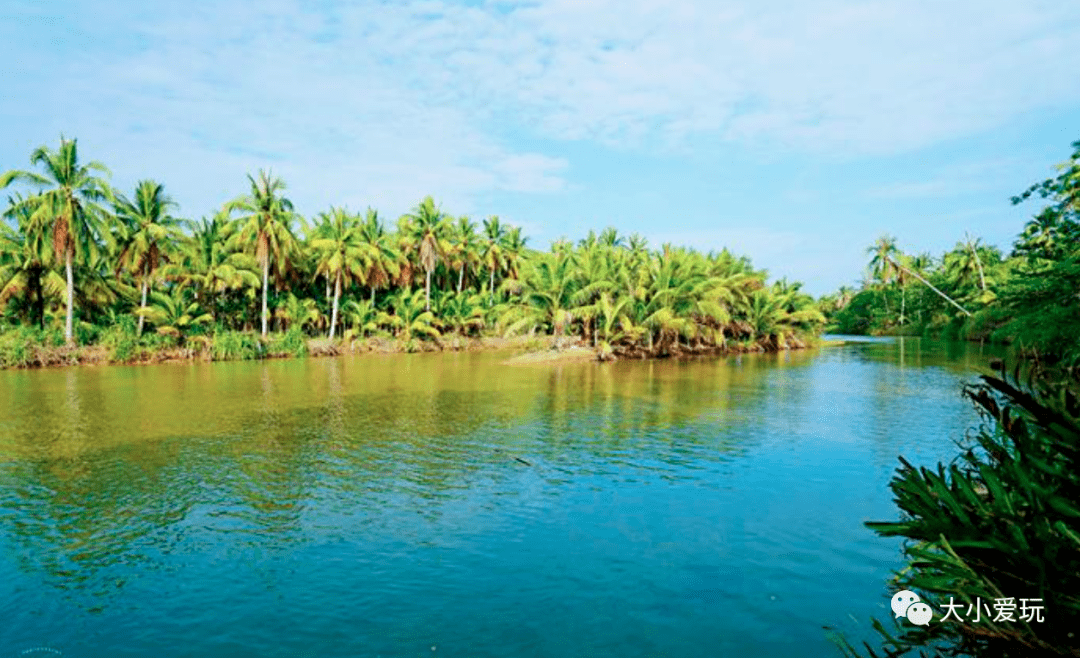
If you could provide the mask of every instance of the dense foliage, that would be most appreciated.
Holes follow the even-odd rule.
[[[1015,343],[1031,355],[1053,355],[1076,361],[1080,356],[1080,214],[1080,142],[1075,142],[1071,159],[1059,167],[1059,175],[1033,186],[1012,200],[1017,204],[1036,196],[1050,201],[1024,228],[1008,255],[968,237],[940,257],[901,254],[891,236],[883,236],[870,249],[870,275],[858,291],[846,287],[820,300],[821,308],[830,319],[831,329],[842,333],[919,335]]]
[[[450,217],[429,196],[391,226],[372,209],[361,215],[334,207],[312,218],[301,217],[285,195],[285,182],[265,172],[248,177],[249,192],[225,203],[213,217],[194,222],[176,217],[178,207],[157,181],[140,181],[130,199],[109,185],[107,168],[96,162],[81,164],[75,140],[62,140],[58,149],[38,148],[30,160],[39,171],[12,170],[0,177],[0,189],[18,183],[26,188],[10,197],[0,230],[0,365],[22,366],[69,360],[76,344],[107,346],[112,360],[132,360],[156,353],[224,359],[303,354],[318,335],[327,349],[368,337],[390,338],[406,349],[459,344],[469,337],[541,334],[584,340],[603,358],[619,355],[643,356],[730,350],[771,350],[802,345],[819,332],[825,321],[812,298],[785,281],[766,284],[766,273],[726,251],[706,254],[669,245],[652,251],[640,236],[622,237],[612,228],[573,244],[564,240],[543,251],[528,248],[522,232],[492,216],[479,224],[466,217]]]
[[[987,420],[954,464],[918,469],[906,461],[890,485],[904,518],[896,522],[866,524],[882,535],[906,537],[905,553],[910,565],[896,578],[894,591],[913,590],[939,613],[929,625],[920,628],[901,621],[903,631],[890,632],[878,621],[874,625],[885,638],[884,656],[923,655],[1027,657],[1080,655],[1080,502],[1080,379],[1075,371],[1063,373],[1030,372],[1025,384],[1018,375],[983,376],[981,385],[969,386],[965,392]],[[1038,600],[1043,612],[1023,620],[1019,599]],[[1012,615],[1002,615],[998,602],[1012,599]],[[975,622],[974,609],[982,603],[988,607]],[[960,606],[947,622],[948,604]],[[867,656],[883,655],[867,646]],[[844,645],[849,656],[856,653],[850,645]]]

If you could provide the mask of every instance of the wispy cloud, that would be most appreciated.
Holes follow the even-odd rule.
[[[1045,0],[809,0],[802,2],[611,0],[535,0],[308,2],[290,0],[150,3],[142,7],[117,1],[42,3],[12,0],[0,12],[0,52],[12,75],[1,98],[0,154],[10,166],[22,163],[32,147],[63,132],[79,136],[90,156],[105,159],[121,176],[162,178],[190,214],[203,213],[244,189],[244,173],[267,166],[284,176],[303,212],[317,212],[331,203],[379,207],[393,216],[430,192],[457,213],[486,214],[500,209],[478,207],[494,194],[551,195],[578,189],[573,152],[584,145],[593,153],[699,155],[708,147],[763,152],[781,163],[789,153],[841,162],[915,151],[995,129],[1043,109],[1080,106],[1080,50],[1074,47],[1080,13],[1074,3]],[[908,174],[863,192],[870,199],[930,198],[980,185],[977,173]],[[751,255],[797,237],[764,234],[756,243],[737,229],[724,238]],[[556,234],[572,230],[551,216],[532,219]]]

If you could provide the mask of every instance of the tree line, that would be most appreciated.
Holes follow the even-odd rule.
[[[306,341],[317,336],[337,345],[376,336],[395,340],[407,349],[483,336],[544,335],[584,341],[603,356],[656,356],[731,350],[773,350],[806,345],[826,322],[814,299],[786,280],[767,284],[767,273],[725,250],[707,253],[668,244],[653,250],[641,236],[621,236],[613,227],[575,242],[559,239],[547,251],[529,248],[523,232],[493,216],[479,222],[445,212],[429,195],[393,223],[371,208],[361,214],[336,206],[309,218],[301,216],[286,195],[286,183],[267,171],[248,176],[248,190],[197,221],[178,217],[179,207],[158,181],[142,179],[129,197],[109,184],[110,172],[101,162],[81,162],[76,140],[62,138],[58,148],[40,147],[31,154],[31,169],[13,169],[0,176],[0,188],[21,188],[10,196],[0,224],[0,326],[31,343],[125,345],[120,360],[137,348],[178,349],[227,357],[229,341],[239,341],[266,355],[266,345],[288,337],[286,351],[302,352]]]
[[[1059,174],[1034,185],[1011,199],[1016,205],[1034,197],[1048,201],[1023,228],[1008,253],[967,235],[946,253],[936,257],[928,253],[903,254],[893,236],[882,236],[868,249],[869,269],[859,288],[843,287],[819,300],[819,308],[829,317],[830,330],[848,334],[909,335],[1012,343],[1031,356],[1080,362],[1080,165],[1080,142],[1075,142],[1070,160],[1059,166]]]

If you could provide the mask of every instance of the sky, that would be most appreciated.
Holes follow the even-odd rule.
[[[130,195],[138,179],[160,180],[186,217],[203,217],[249,188],[246,175],[266,168],[286,180],[287,194],[306,217],[339,205],[395,218],[431,194],[447,213],[480,219],[492,215],[523,228],[531,247],[546,248],[560,236],[575,240],[605,227],[704,250],[728,248],[778,277],[801,281],[813,295],[856,283],[865,275],[868,244],[888,232],[905,252],[941,253],[969,234],[1006,250],[1039,204],[1010,205],[1010,197],[1054,173],[1080,135],[1080,3],[1060,0],[588,0],[506,0],[373,2],[204,0],[139,2],[5,0],[0,8],[0,170],[28,167],[33,148],[58,145],[61,135],[77,138],[81,157],[108,165],[113,184]]]

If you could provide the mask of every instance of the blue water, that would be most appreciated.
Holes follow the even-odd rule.
[[[978,347],[909,340],[868,341],[801,353],[683,361],[644,361],[512,367],[493,354],[448,354],[0,373],[0,656],[42,655],[78,657],[565,656],[834,656],[825,626],[844,632],[851,641],[874,638],[870,617],[888,618],[889,574],[901,566],[900,544],[867,531],[862,522],[897,518],[887,485],[901,455],[924,465],[950,459],[976,415],[958,392],[992,356]]]

